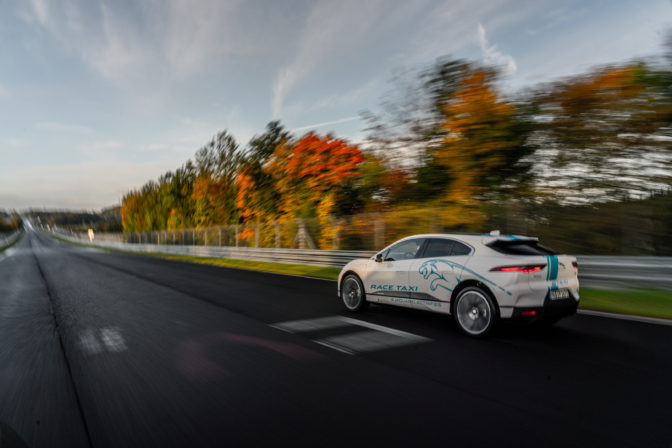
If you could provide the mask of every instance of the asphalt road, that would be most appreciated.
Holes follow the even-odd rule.
[[[200,265],[76,247],[30,231],[0,262],[0,447],[68,446],[255,446],[262,445],[329,446],[388,445],[439,446],[670,446],[672,442],[672,327],[581,315],[565,319],[546,331],[504,325],[488,340],[473,340],[461,335],[447,316],[376,306],[356,315],[346,313],[335,295],[335,282]]]

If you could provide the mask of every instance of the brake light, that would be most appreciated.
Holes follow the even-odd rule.
[[[536,315],[536,311],[535,310],[532,310],[528,311],[523,311],[521,314],[524,316],[532,316]]]
[[[575,269],[578,269],[578,263],[577,261],[573,261],[572,264]]]
[[[536,272],[540,271],[546,267],[546,264],[540,264],[538,265],[531,265],[509,266],[502,266],[493,268],[489,271],[512,272],[522,272],[527,273]]]

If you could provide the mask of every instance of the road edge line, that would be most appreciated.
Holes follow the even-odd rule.
[[[590,316],[607,318],[625,320],[645,323],[668,326],[672,326],[672,319],[657,318],[633,315],[613,313],[599,311],[579,309],[576,313]]]

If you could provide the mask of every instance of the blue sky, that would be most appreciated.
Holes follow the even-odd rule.
[[[591,66],[661,53],[664,32],[672,27],[672,2],[668,0],[613,1],[351,0],[310,1],[120,0],[6,0],[0,3],[0,208],[46,207],[95,209],[119,203],[123,193],[179,166],[218,131],[228,129],[242,144],[274,118],[300,134],[312,128],[321,133],[331,132],[356,142],[362,140],[364,123],[358,117],[363,109],[375,109],[395,70],[423,66],[446,54],[502,65],[507,73],[506,84],[512,90],[585,70]]]

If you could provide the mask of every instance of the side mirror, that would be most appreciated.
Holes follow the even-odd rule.
[[[383,261],[382,258],[382,254],[380,253],[378,253],[375,258],[375,261],[379,263]]]

